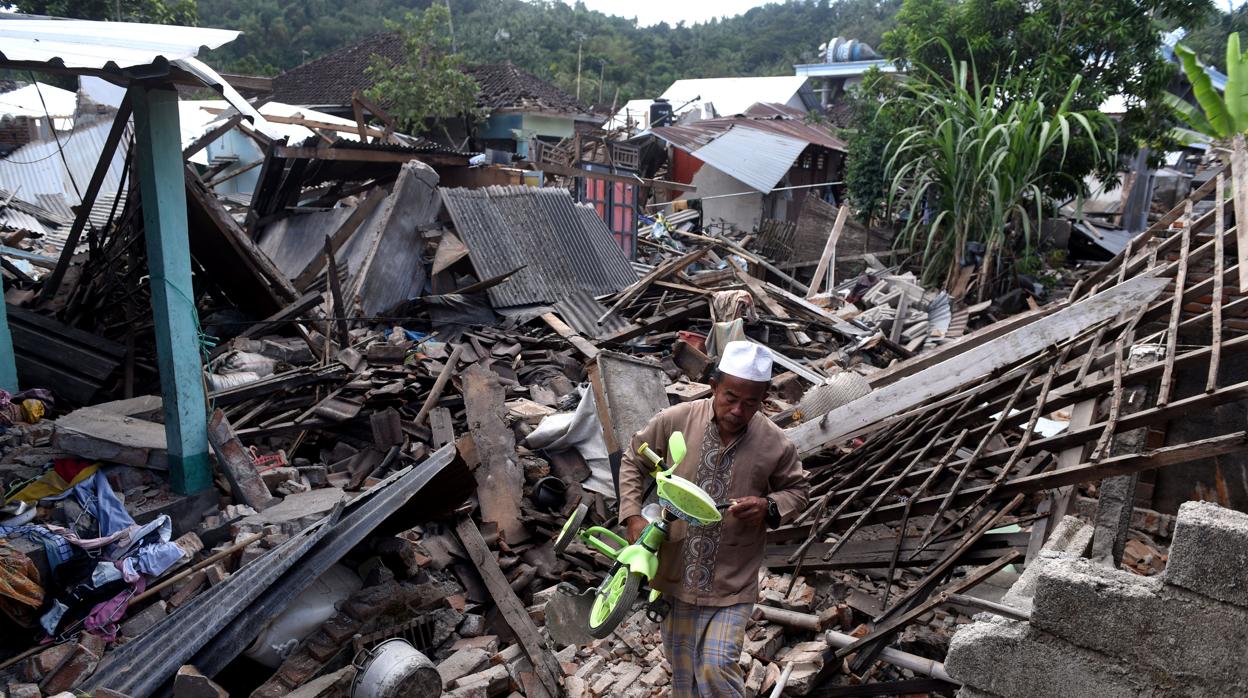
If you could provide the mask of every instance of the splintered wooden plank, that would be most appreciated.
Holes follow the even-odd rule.
[[[551,697],[562,695],[559,680],[562,673],[559,663],[543,640],[540,632],[508,581],[477,527],[469,517],[463,517],[456,523],[456,534],[487,588],[497,609],[514,634],[537,674],[541,687]]]
[[[1179,262],[1179,267],[1175,282],[1174,296],[1168,326],[1165,365],[1156,404],[1161,407],[1168,403],[1173,386],[1175,353],[1177,349],[1178,329],[1182,314],[1182,307],[1188,269],[1188,259],[1190,251],[1191,233],[1190,228],[1185,228],[1182,234],[1182,239]],[[1190,213],[1191,204],[1189,201],[1188,208]]]
[[[523,484],[523,475],[517,459],[514,433],[505,422],[505,391],[497,374],[479,364],[475,363],[462,374],[464,398],[469,430],[481,463],[474,473],[478,486],[478,494],[483,522],[496,524],[507,543],[513,545],[529,540],[530,534],[521,521],[520,501]]]
[[[1248,268],[1248,225],[1244,225],[1248,220],[1248,147],[1242,134],[1236,134],[1232,140],[1232,173],[1234,206],[1236,215],[1237,248],[1238,262],[1241,269]],[[1248,293],[1248,274],[1240,274],[1239,289],[1241,293]]]
[[[832,289],[835,285],[835,249],[849,213],[848,205],[842,205],[839,210],[812,279],[806,298],[811,298],[818,294],[826,275],[827,279],[827,288]]]
[[[1134,278],[1011,333],[996,338],[967,352],[874,391],[832,411],[820,419],[807,422],[785,431],[803,456],[862,433],[885,418],[912,408],[930,399],[980,379],[1061,341],[1077,335],[1100,322],[1151,302],[1164,290],[1169,281],[1145,276]]]
[[[1225,226],[1223,201],[1224,193],[1224,176],[1218,173],[1216,190],[1215,221],[1214,286],[1211,311],[1211,354],[1207,379],[1206,392],[1211,393],[1217,389],[1218,377],[1221,356],[1225,258],[1224,239]],[[1248,227],[1248,221],[1242,223],[1237,219],[1237,232],[1242,227]]]
[[[208,423],[208,439],[230,484],[232,493],[243,503],[259,512],[281,500],[273,497],[259,474],[246,449],[236,435],[221,409],[216,409]]]
[[[430,411],[429,420],[434,448],[440,448],[446,444],[456,440],[453,417],[449,409],[440,407]]]
[[[579,334],[572,328],[562,321],[554,312],[542,314],[541,318],[556,334],[565,339],[579,352],[591,360],[597,357],[599,349]]]

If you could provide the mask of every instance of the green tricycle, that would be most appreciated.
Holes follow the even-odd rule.
[[[606,638],[629,614],[643,586],[649,585],[658,570],[659,552],[669,533],[669,524],[679,518],[695,526],[713,525],[722,519],[721,510],[729,505],[717,505],[713,498],[694,483],[673,473],[687,451],[683,433],[675,431],[668,440],[669,467],[664,471],[662,458],[644,442],[637,453],[652,465],[659,503],[645,506],[642,513],[649,522],[636,543],[630,544],[625,538],[601,526],[581,527],[589,508],[581,503],[565,523],[555,542],[555,553],[562,553],[574,539],[578,538],[591,548],[614,560],[614,565],[595,592],[588,620],[588,632],[595,638]],[[666,615],[667,605],[658,589],[651,588],[648,595],[649,607],[647,615],[657,622]]]

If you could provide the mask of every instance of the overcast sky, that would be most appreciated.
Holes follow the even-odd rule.
[[[646,26],[666,21],[671,25],[683,20],[688,24],[705,21],[717,17],[734,16],[743,13],[753,7],[766,4],[765,0],[583,0],[589,9],[609,14],[631,18],[636,17],[641,25]]]
[[[583,0],[588,8],[608,14],[631,18],[636,17],[641,25],[646,26],[666,21],[670,24],[674,24],[682,20],[689,24],[706,21],[716,17],[734,16],[745,12],[750,8],[766,4],[766,0]],[[1224,9],[1228,7],[1228,0],[1214,0],[1214,5]],[[1232,0],[1236,7],[1244,4],[1247,0]]]

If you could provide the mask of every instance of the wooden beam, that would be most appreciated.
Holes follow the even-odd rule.
[[[469,431],[482,464],[473,472],[479,487],[477,491],[481,509],[482,521],[497,524],[500,534],[509,545],[517,545],[529,539],[530,533],[520,519],[521,492],[524,482],[522,470],[519,466],[515,446],[515,435],[506,423],[505,391],[498,375],[481,364],[475,362],[461,375],[463,393]]]
[[[1243,134],[1236,134],[1232,139],[1231,169],[1234,205],[1236,216],[1237,250],[1238,262],[1240,269],[1248,269],[1248,147]],[[1248,293],[1248,274],[1240,274],[1239,289],[1241,293]]]
[[[340,250],[355,232],[368,218],[382,201],[388,197],[389,192],[384,188],[380,188],[370,193],[368,197],[358,204],[349,216],[333,234],[330,238],[330,249],[334,255]],[[300,274],[296,277],[293,283],[294,287],[300,291],[304,291],[314,282],[326,265],[327,258],[316,254]]]
[[[439,373],[432,388],[413,421],[414,426],[421,426],[439,401],[464,351],[464,345],[456,345],[443,368]]]
[[[236,114],[198,138],[182,151],[182,156],[184,160],[188,160],[194,155],[229,131],[238,126],[244,117],[242,114]]]
[[[466,156],[404,151],[371,150],[344,145],[335,147],[319,146],[311,147],[277,146],[274,151],[274,157],[282,159],[384,163],[400,164],[417,160],[433,165],[463,165],[468,160]]]
[[[262,115],[265,120],[274,123],[303,126],[312,129],[320,129],[329,130],[340,133],[357,133],[357,124],[342,124],[312,119],[300,116]],[[223,108],[210,107],[202,109],[207,113],[214,114],[220,114],[229,110]],[[368,127],[366,136],[379,137],[384,133],[380,130]]]
[[[629,183],[661,190],[696,193],[696,186],[661,180],[644,178],[634,175],[623,175],[593,171],[547,163],[531,164],[534,170],[565,176],[576,177],[589,177],[602,179],[607,181]]]
[[[707,301],[703,300],[698,300],[684,305],[675,307],[660,314],[609,335],[600,338],[599,344],[614,344],[623,343],[652,331],[658,331],[673,323],[702,315],[708,312]]]
[[[333,308],[333,315],[337,317],[333,323],[337,330],[338,340],[341,348],[345,349],[351,346],[349,317],[350,309],[346,304],[342,293],[337,264],[335,260],[331,237],[327,235],[325,239],[325,255],[327,267],[328,285],[330,292]]]
[[[967,352],[952,360],[932,366],[912,375],[909,380],[893,383],[834,410],[818,420],[813,420],[785,431],[803,456],[862,433],[886,418],[900,413],[1032,355],[1064,339],[1075,336],[1102,321],[1155,299],[1167,285],[1167,280],[1139,276],[1085,301],[1066,308],[1023,329],[994,339]]]
[[[561,668],[556,658],[546,645],[541,634],[508,581],[477,527],[469,517],[462,517],[456,524],[456,534],[492,597],[493,604],[512,631],[532,664],[542,687],[550,698],[563,695],[560,685]]]
[[[886,639],[927,612],[948,602],[950,596],[971,589],[1020,557],[1018,551],[1011,551],[966,577],[950,585],[946,590],[934,595],[909,611],[873,629],[869,634],[862,637],[855,642],[837,650],[835,657],[842,658],[871,643]]]
[[[843,203],[840,208],[836,219],[819,260],[806,297],[811,298],[818,294],[826,275],[827,288],[831,289],[835,287],[835,255],[837,242],[849,213],[849,207]]]
[[[565,339],[576,349],[588,359],[595,359],[599,352],[598,348],[579,334],[572,328],[565,323],[554,313],[544,313],[541,318],[556,334]]]
[[[1062,301],[1038,309],[1029,311],[1010,317],[976,331],[954,342],[946,344],[873,374],[867,377],[868,382],[872,387],[877,389],[919,372],[924,369],[949,360],[997,338],[1013,332],[1055,313],[1070,305],[1066,302]]]
[[[219,73],[220,77],[236,89],[254,91],[252,92],[272,93],[273,89],[273,77],[243,75],[227,73]]]
[[[1242,431],[1198,441],[1149,451],[1106,458],[1097,463],[1085,462],[1076,466],[1034,474],[1008,481],[998,488],[996,495],[1001,498],[1095,481],[1118,475],[1124,475],[1212,457],[1248,451],[1248,433]],[[869,523],[896,521],[907,504],[898,503],[880,507],[867,518]],[[932,495],[913,502],[912,510],[915,515],[930,514],[938,509],[944,495]],[[774,531],[768,540],[791,540],[803,538],[809,534],[809,525]],[[964,489],[955,498],[954,505],[961,506],[968,504],[988,489],[990,484]],[[851,512],[837,517],[838,524],[850,525],[860,516],[862,512]]]
[[[107,173],[111,170],[113,159],[119,143],[129,124],[132,107],[131,92],[127,91],[115,115],[114,120],[86,189],[81,195],[81,201],[62,249],[57,265],[44,282],[40,292],[40,300],[47,301],[53,298],[58,291],[75,253],[84,227],[89,224],[89,215],[93,208]],[[149,172],[141,172],[141,178],[154,176]]]
[[[261,159],[252,162],[240,168],[226,174],[213,178],[203,184],[206,188],[211,189],[221,184],[256,168],[262,165],[265,160]]]

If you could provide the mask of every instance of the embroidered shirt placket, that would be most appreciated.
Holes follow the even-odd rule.
[[[722,522],[710,526],[690,527],[683,553],[683,586],[697,594],[699,602],[703,601],[702,596],[711,594],[720,540]],[[746,435],[743,431],[729,445],[724,445],[713,417],[705,432],[702,445],[702,455],[696,475],[696,483],[718,503],[726,503],[732,483],[732,469],[736,448]]]

